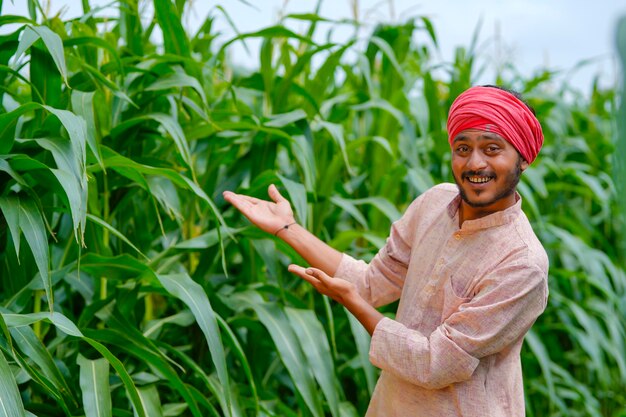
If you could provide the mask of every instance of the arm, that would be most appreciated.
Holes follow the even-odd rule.
[[[352,283],[361,301],[365,300],[369,305],[380,306],[392,302],[400,296],[410,257],[411,247],[421,197],[414,201],[409,207],[403,217],[392,225],[391,232],[386,244],[379,252],[370,264],[357,260],[334,249],[299,225],[295,224],[285,229],[284,225],[291,225],[294,221],[293,212],[289,203],[272,184],[268,191],[272,202],[233,193],[229,191],[224,192],[224,198],[233,205],[256,226],[269,233],[275,234],[291,246],[313,267],[321,270],[329,276],[336,276]]]
[[[369,360],[376,366],[414,384],[430,389],[438,389],[453,383],[469,379],[483,357],[498,353],[508,348],[523,337],[546,306],[547,289],[545,272],[538,267],[515,263],[499,269],[483,279],[478,293],[470,300],[464,303],[430,334],[423,334],[398,322],[385,318],[378,323],[372,338]]]
[[[454,383],[469,379],[483,357],[502,351],[524,336],[546,305],[547,289],[544,272],[537,267],[521,268],[516,264],[497,271],[495,276],[486,278],[482,290],[471,300],[464,304],[429,335],[425,335],[398,322],[385,317],[371,306],[356,292],[353,284],[341,279],[329,277],[319,270],[290,265],[289,270],[312,284],[317,291],[344,305],[361,323],[372,336],[370,360],[376,366],[416,385],[429,389],[438,389]]]
[[[236,208],[257,227],[282,239],[293,248],[312,266],[320,269],[330,275],[334,275],[341,261],[342,253],[329,246],[298,224],[292,224],[296,221],[289,203],[279,192],[273,184],[268,188],[268,193],[272,201],[267,201],[227,191],[223,193],[225,200],[232,204]],[[283,227],[290,224],[288,228]]]
[[[289,271],[298,275],[310,283],[318,292],[329,297],[345,306],[356,319],[363,325],[370,335],[372,335],[377,325],[384,317],[384,316],[362,298],[358,293],[354,284],[342,279],[330,277],[321,270],[312,268],[305,268],[295,265],[289,265]]]

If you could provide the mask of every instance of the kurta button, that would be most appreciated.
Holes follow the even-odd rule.
[[[461,235],[460,233],[456,233],[455,232],[454,237],[456,240],[460,240],[461,239]]]

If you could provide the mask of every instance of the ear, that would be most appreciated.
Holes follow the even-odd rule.
[[[520,168],[522,172],[526,170],[529,166],[529,163],[524,159],[522,159],[520,166]]]

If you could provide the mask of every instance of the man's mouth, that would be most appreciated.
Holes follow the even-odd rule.
[[[464,179],[473,184],[484,184],[490,181],[495,178],[495,175],[480,173],[469,173],[464,175]]]
[[[478,184],[485,183],[493,179],[493,177],[489,177],[473,176],[469,176],[471,177],[467,177],[467,180],[472,183]]]

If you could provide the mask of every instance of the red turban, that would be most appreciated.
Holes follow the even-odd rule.
[[[496,133],[512,144],[515,148],[529,164],[534,161],[544,141],[541,125],[528,106],[512,94],[504,90],[492,87],[472,87],[458,96],[452,105],[448,116],[447,127],[450,145],[452,145],[454,139],[461,131],[472,128]]]

